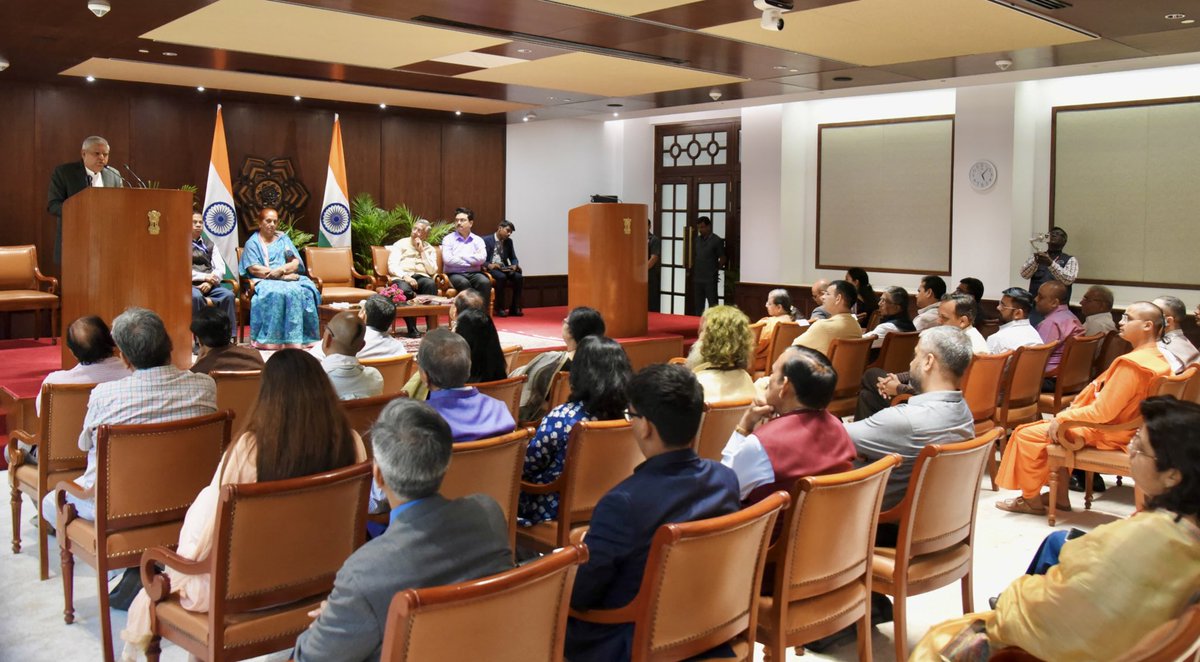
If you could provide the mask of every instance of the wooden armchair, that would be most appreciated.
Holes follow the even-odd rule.
[[[1131,476],[1130,458],[1126,449],[1103,450],[1098,448],[1086,446],[1082,437],[1070,431],[1082,428],[1110,431],[1135,430],[1142,426],[1142,418],[1138,417],[1124,424],[1104,425],[1067,420],[1062,422],[1053,441],[1048,447],[1049,486],[1050,494],[1047,516],[1049,525],[1054,526],[1056,522],[1057,508],[1058,481],[1063,470],[1081,469],[1085,471],[1085,509],[1090,509],[1093,500],[1092,485],[1092,474],[1096,472],[1121,476]],[[1169,395],[1181,400],[1191,383],[1200,380],[1200,366],[1193,366],[1178,375],[1170,375],[1157,378],[1148,391],[1150,396]],[[1138,510],[1143,509],[1145,494],[1135,485],[1135,502]]]
[[[568,401],[570,393],[570,388],[569,371],[559,371],[553,376],[550,387],[548,398],[548,412],[559,405],[564,404]]]
[[[843,473],[803,478],[796,483],[791,492],[792,507],[784,514],[781,534],[768,551],[767,560],[775,569],[759,600],[759,617],[756,639],[766,647],[766,656],[775,661],[786,661],[788,646],[800,646],[832,634],[853,623],[859,623],[858,659],[871,660],[871,567],[879,511],[887,479],[894,467],[900,464],[900,456],[892,454],[862,468]]]
[[[832,341],[828,357],[837,375],[837,382],[832,400],[826,409],[838,418],[854,414],[856,410],[862,380],[868,361],[872,340],[868,338],[849,339],[839,338]]]
[[[867,368],[879,368],[888,373],[897,373],[907,371],[913,359],[919,339],[919,333],[915,332],[891,332],[884,337],[877,359]]]
[[[510,345],[501,347],[506,363],[506,372],[510,373],[515,369],[518,358],[523,348],[521,345]]]
[[[547,484],[521,483],[521,492],[531,494],[559,494],[558,519],[541,522],[518,530],[518,538],[523,544],[539,551],[546,551],[566,546],[573,527],[588,523],[596,504],[603,495],[633,473],[633,469],[645,459],[633,436],[630,424],[624,420],[609,421],[583,421],[573,427],[568,438],[567,455],[562,472],[557,479]]]
[[[218,411],[226,410],[234,412],[233,439],[237,439],[245,430],[256,407],[263,374],[258,370],[247,371],[214,371],[208,374],[216,382],[216,398]]]
[[[1132,345],[1120,336],[1119,331],[1115,330],[1109,332],[1105,335],[1095,359],[1095,363],[1092,369],[1092,377],[1094,378],[1105,371],[1112,363],[1118,357],[1132,351]]]
[[[391,276],[388,264],[390,256],[390,246],[375,246],[371,246],[373,267],[373,273],[370,279],[370,287],[377,290],[387,286],[391,280]]]
[[[56,338],[60,335],[60,300],[56,292],[59,284],[57,278],[44,276],[38,268],[36,246],[32,245],[0,246],[0,312],[6,315],[6,331],[8,327],[7,317],[9,313],[31,311],[35,313],[34,337],[39,339],[42,328],[42,311],[51,311],[51,337]],[[47,285],[43,291],[42,284]]]
[[[1008,434],[1019,425],[1040,420],[1039,405],[1046,364],[1057,342],[1040,345],[1024,346],[1016,349],[1008,365],[998,409],[994,418],[996,425],[1002,429],[1002,433],[998,438],[998,452],[1002,458]],[[995,475],[998,465],[994,457],[989,462],[989,478],[995,491]]]
[[[232,270],[237,274],[238,287],[235,291],[236,297],[235,309],[236,309],[239,326],[237,330],[237,339],[240,344],[245,338],[245,328],[249,325],[250,321],[252,302],[255,292],[254,280],[241,274],[241,264],[244,248],[240,246],[236,248],[237,264],[232,266]]]
[[[1002,383],[1005,377],[1005,368],[1013,352],[1006,351],[996,354],[975,354],[961,381],[961,390],[972,413],[975,426],[975,437],[997,426],[994,419],[998,406],[998,401]]]
[[[499,400],[507,404],[514,421],[519,420],[519,412],[522,387],[527,378],[526,374],[499,380],[471,384],[467,386],[474,386],[479,392]]]
[[[379,370],[383,378],[383,394],[399,395],[404,393],[403,387],[408,381],[416,369],[415,354],[404,354],[392,357],[365,359],[360,360],[361,365]]]
[[[1200,657],[1200,604],[1192,603],[1179,617],[1175,618],[1146,634],[1133,648],[1114,658],[1120,662],[1196,662]],[[1018,647],[1010,646],[994,652],[988,662],[1042,662],[1042,660]]]
[[[61,481],[57,486],[57,535],[60,546],[65,607],[63,620],[70,625],[74,620],[73,583],[75,556],[94,568],[98,579],[100,627],[105,662],[113,662],[107,574],[109,570],[138,566],[143,550],[156,546],[175,548],[186,512],[202,488],[210,484],[231,436],[232,412],[219,412],[209,415],[164,423],[137,425],[100,425],[97,434],[97,480],[93,488],[85,490],[73,482]],[[77,518],[75,506],[65,500],[68,493],[79,499],[95,499],[95,522]]]
[[[963,614],[973,612],[972,575],[974,534],[979,490],[987,456],[1001,431],[994,429],[970,441],[944,445],[928,444],[918,455],[904,500],[896,506],[880,514],[879,523],[898,523],[899,531],[896,548],[875,546],[872,570],[872,591],[894,596],[894,641],[897,660],[907,660],[906,600],[908,596],[928,592],[961,579]]]
[[[362,438],[368,455],[373,454],[369,438],[369,432],[384,407],[393,400],[397,398],[408,397],[402,393],[398,394],[385,393],[378,396],[348,400],[342,400],[337,403],[349,421],[352,429]]]
[[[703,416],[694,445],[695,452],[702,457],[717,461],[721,460],[723,450],[744,413],[753,405],[753,399],[742,399],[729,401],[706,403]]]
[[[669,523],[659,527],[651,541],[642,581],[637,596],[627,605],[618,609],[571,610],[571,617],[587,622],[610,624],[632,623],[634,628],[631,660],[637,662],[656,660],[684,660],[726,643],[733,649],[736,660],[753,661],[753,645],[757,629],[759,593],[770,535],[779,512],[788,506],[790,498],[786,492],[775,492],[756,504],[733,514],[685,523]]]
[[[358,303],[375,293],[374,290],[357,287],[356,282],[372,283],[370,278],[357,272],[353,264],[353,256],[349,247],[318,247],[310,246],[305,248],[305,259],[310,278],[319,285],[321,292],[321,302],[325,304],[341,302]]]
[[[796,322],[781,321],[776,324],[774,332],[771,337],[764,369],[751,374],[751,376],[756,379],[770,374],[771,367],[783,352],[806,330],[808,326],[802,326]]]
[[[389,608],[380,662],[423,662],[429,660],[467,660],[479,657],[482,651],[490,662],[562,662],[569,602],[577,567],[587,561],[587,547],[572,545],[508,571],[480,579],[446,586],[407,590],[396,595]]]
[[[1055,379],[1055,392],[1041,394],[1039,404],[1039,413],[1054,415],[1070,405],[1074,399],[1092,380],[1091,372],[1095,361],[1095,357],[1104,338],[1102,334],[1090,336],[1070,336],[1064,342],[1060,364],[1052,371],[1046,373],[1046,377]]]
[[[14,430],[7,444],[8,472],[11,489],[12,524],[13,534],[12,550],[15,555],[21,551],[21,494],[25,493],[33,500],[38,517],[39,579],[48,579],[48,564],[47,537],[51,524],[40,515],[43,497],[60,482],[72,481],[85,471],[88,453],[79,449],[78,442],[93,384],[47,384],[42,387],[42,408],[38,431],[33,433],[20,429]],[[18,441],[36,447],[38,452],[37,465],[27,464],[25,451],[19,448]]]
[[[215,527],[213,550],[205,560],[190,560],[160,546],[149,549],[140,557],[142,581],[152,602],[151,617],[152,638],[146,652],[147,661],[158,662],[161,637],[167,638],[197,658],[213,661],[240,660],[290,648],[312,619],[307,615],[327,596],[344,561],[363,543],[371,474],[371,463],[364,462],[321,474],[272,482],[222,486]],[[206,574],[210,576],[209,612],[202,613],[187,611],[172,592],[166,569],[187,575]]]
[[[534,432],[532,428],[522,428],[509,434],[476,441],[453,444],[451,463],[441,484],[440,493],[448,499],[480,493],[489,495],[499,504],[509,525],[509,546],[515,550],[518,499],[521,488],[521,479],[527,445]]]

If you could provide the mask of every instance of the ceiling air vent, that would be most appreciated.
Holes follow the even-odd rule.
[[[1073,6],[1071,3],[1060,0],[1024,0],[1025,3],[1049,10],[1058,10]]]

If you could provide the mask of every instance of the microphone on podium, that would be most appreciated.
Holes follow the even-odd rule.
[[[148,188],[146,184],[127,163],[122,165],[130,175],[131,174],[136,181],[138,182],[141,188]],[[113,169],[114,173],[117,170]],[[123,181],[125,179],[122,177]]]

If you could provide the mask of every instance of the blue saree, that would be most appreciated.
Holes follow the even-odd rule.
[[[320,303],[320,294],[314,283],[304,275],[300,275],[298,280],[290,281],[255,278],[250,275],[248,267],[257,265],[275,269],[287,263],[292,256],[299,257],[299,253],[287,235],[279,232],[270,244],[265,244],[256,232],[246,243],[239,267],[241,274],[254,282],[255,293],[251,303],[250,334],[252,344],[263,349],[278,349],[308,345],[319,341],[319,320],[317,307]],[[302,260],[298,274],[306,272]]]

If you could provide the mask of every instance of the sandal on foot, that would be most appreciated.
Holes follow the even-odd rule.
[[[1040,495],[1040,503],[1043,507],[1048,509],[1050,501],[1050,492],[1045,492]],[[1056,505],[1056,512],[1071,512],[1072,508],[1069,501],[1065,504],[1060,504]]]
[[[1009,512],[1026,514],[1041,515],[1045,515],[1047,511],[1040,503],[1035,504],[1021,497],[997,501],[995,505],[998,509]]]

